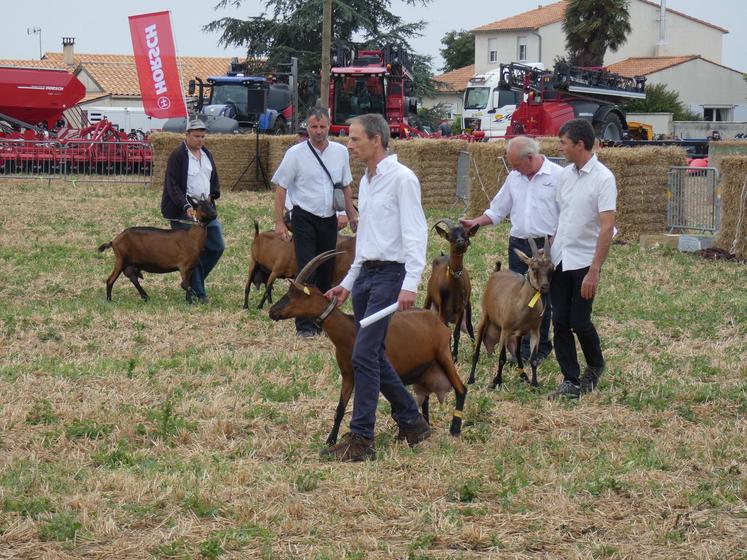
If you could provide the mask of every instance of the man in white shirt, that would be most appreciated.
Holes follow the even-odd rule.
[[[420,277],[425,266],[428,228],[421,204],[420,184],[414,172],[398,162],[396,155],[388,155],[389,125],[380,114],[368,114],[353,118],[349,132],[349,151],[366,164],[366,171],[360,182],[359,199],[360,220],[356,241],[356,256],[349,272],[340,284],[325,294],[328,299],[336,298],[340,306],[351,292],[354,313],[358,328],[352,358],[355,382],[353,411],[349,431],[338,444],[322,451],[322,456],[348,462],[375,459],[374,430],[379,391],[391,403],[392,415],[411,446],[430,436],[430,427],[418,410],[417,404],[386,357],[384,342],[392,315],[361,329],[359,320],[396,302],[400,311],[406,311],[414,305]]]
[[[560,211],[558,228],[551,247],[551,258],[555,267],[551,288],[555,352],[564,380],[549,397],[552,401],[561,398],[576,398],[593,390],[597,385],[605,366],[599,337],[591,319],[593,301],[597,292],[602,266],[608,255],[614,230],[617,191],[615,178],[609,169],[599,162],[593,151],[595,136],[591,125],[586,119],[575,119],[565,123],[559,130],[561,149],[570,164],[563,170],[557,196]],[[579,381],[580,369],[577,357],[574,333],[579,342],[586,361],[585,370]]]
[[[508,262],[510,270],[522,275],[527,272],[528,266],[515,254],[515,248],[531,256],[529,238],[533,238],[539,250],[544,247],[545,236],[553,236],[557,228],[559,210],[556,200],[556,190],[562,168],[539,153],[539,146],[534,139],[522,135],[509,140],[505,157],[513,169],[485,212],[479,217],[472,219],[460,219],[460,223],[465,227],[496,225],[510,215],[511,226],[508,248]],[[538,350],[538,360],[542,361],[553,351],[549,335],[551,316],[551,307],[549,295],[542,295],[544,310],[540,332],[540,340]],[[525,336],[522,340],[521,350],[523,359],[528,362],[530,352],[529,337]]]
[[[274,207],[276,225],[275,230],[284,240],[291,241],[284,219],[286,196],[291,196],[293,203],[291,221],[298,270],[302,269],[309,261],[322,252],[335,248],[337,239],[337,217],[333,207],[333,196],[334,182],[344,185],[343,191],[347,215],[351,223],[351,228],[355,228],[357,218],[353,205],[350,185],[352,181],[348,152],[343,144],[328,141],[329,119],[327,110],[320,107],[313,107],[307,117],[308,142],[301,142],[288,149],[272,180],[277,186]],[[308,281],[324,292],[330,288],[334,264],[333,258],[321,265]],[[311,338],[320,332],[310,319],[297,318],[296,323],[297,335]]]

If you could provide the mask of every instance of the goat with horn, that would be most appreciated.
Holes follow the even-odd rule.
[[[447,392],[453,389],[456,397],[456,403],[449,432],[456,437],[460,434],[466,390],[457,372],[449,351],[450,332],[432,313],[425,310],[412,310],[405,313],[394,313],[386,337],[386,356],[404,384],[412,385],[424,418],[428,421],[429,395],[433,392],[442,403]],[[306,283],[309,277],[321,263],[339,254],[334,251],[329,251],[318,256],[307,264],[294,280],[289,281],[289,291],[269,310],[270,317],[275,320],[303,317],[317,322],[335,346],[335,355],[342,377],[342,386],[332,428],[327,441],[328,446],[335,445],[346,408],[354,388],[354,376],[353,355],[356,338],[356,322],[353,316],[344,313],[337,308],[337,299],[327,300],[317,288]],[[400,429],[399,439],[406,439],[406,434]]]
[[[458,358],[458,349],[461,330],[466,331],[474,342],[474,333],[471,315],[471,285],[469,275],[463,264],[463,258],[470,244],[470,239],[479,230],[479,224],[468,228],[447,219],[438,221],[434,226],[436,232],[450,243],[450,254],[437,257],[433,261],[424,308],[434,310],[439,316],[442,322],[448,327],[450,323],[454,323],[452,356],[456,362]]]

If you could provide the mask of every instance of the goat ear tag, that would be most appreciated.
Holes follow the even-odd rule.
[[[529,308],[534,308],[536,304],[540,297],[540,293],[538,290],[529,302],[528,305]]]
[[[306,295],[310,295],[310,291],[308,287],[306,286],[304,286],[303,290]]]

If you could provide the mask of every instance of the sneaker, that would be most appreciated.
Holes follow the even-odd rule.
[[[399,432],[397,438],[399,440],[407,440],[408,444],[412,447],[428,438],[431,434],[431,430],[430,426],[421,413],[418,418],[418,419],[410,429],[400,426]]]
[[[586,394],[592,392],[598,385],[605,368],[604,366],[599,367],[587,366],[581,378],[580,382],[581,394]]]
[[[349,432],[343,435],[340,442],[330,447],[323,449],[320,453],[321,458],[331,460],[337,460],[343,462],[359,462],[367,460],[375,460],[376,456],[375,444],[373,438],[368,438],[353,432]]]
[[[548,400],[558,400],[563,398],[578,399],[581,393],[581,389],[579,385],[576,385],[568,381],[563,381],[553,392],[548,395]]]

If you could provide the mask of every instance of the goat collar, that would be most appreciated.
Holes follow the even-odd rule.
[[[532,284],[529,278],[528,271],[524,275],[525,280],[535,291],[535,293],[528,303],[527,306],[530,308],[534,308],[537,302],[541,296],[540,290]]]
[[[331,301],[320,315],[320,316],[313,321],[319,326],[323,323],[337,306],[337,298],[333,297]]]
[[[458,279],[462,277],[463,275],[464,270],[463,268],[457,271],[453,270],[450,265],[447,268],[447,269],[448,274],[453,277]]]
[[[530,279],[527,271],[524,275],[524,278],[527,283],[529,283],[530,287],[532,287],[535,291],[539,293],[540,292],[539,288],[533,285]]]
[[[179,220],[174,220],[179,223],[194,226],[205,227],[205,224],[197,220],[191,220],[177,219]]]

